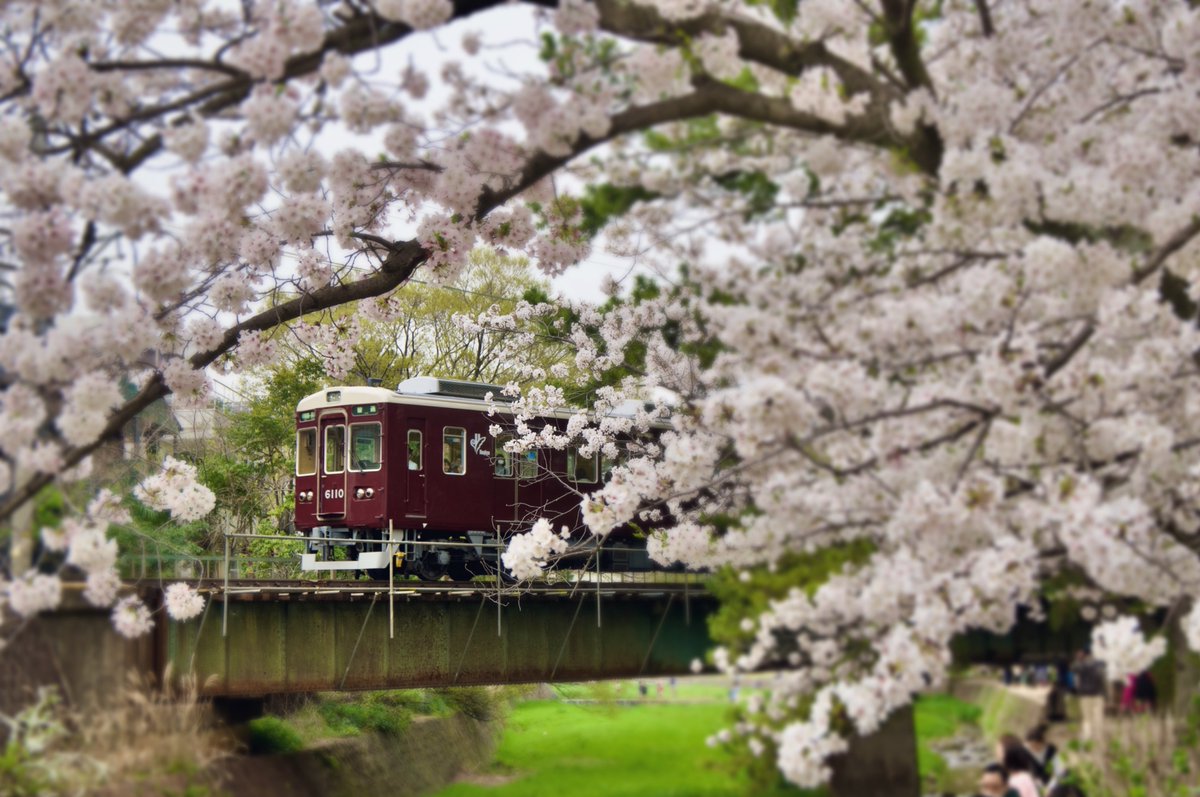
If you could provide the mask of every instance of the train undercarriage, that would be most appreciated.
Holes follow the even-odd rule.
[[[475,531],[452,533],[422,530],[354,529],[348,527],[318,526],[306,535],[306,552],[302,555],[301,569],[305,571],[336,570],[360,571],[373,579],[386,580],[390,566],[396,576],[413,576],[426,581],[435,581],[447,576],[454,581],[468,581],[478,576],[497,577],[506,581],[511,578],[500,562],[505,543],[495,532]],[[607,572],[644,572],[661,568],[652,563],[644,547],[635,543],[608,541],[598,549],[592,541],[580,539],[572,541],[570,548],[553,562],[552,566],[568,569],[597,567]]]

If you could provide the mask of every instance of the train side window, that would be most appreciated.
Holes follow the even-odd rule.
[[[531,450],[519,454],[518,467],[518,477],[521,479],[532,479],[536,477],[538,472],[538,450]]]
[[[343,472],[345,467],[345,425],[338,424],[325,427],[325,452],[324,473],[330,474]]]
[[[567,474],[568,478],[578,482],[596,482],[599,470],[598,454],[594,453],[590,456],[586,457],[580,454],[577,447],[573,446],[567,451]]]
[[[494,475],[498,477],[509,478],[513,476],[513,460],[514,454],[505,450],[504,446],[513,440],[513,435],[505,434],[497,437],[495,442]]]
[[[296,475],[301,476],[316,474],[317,429],[312,428],[297,430],[296,451]]]
[[[382,464],[381,450],[382,446],[381,423],[369,423],[365,424],[352,424],[350,436],[350,471],[375,471],[380,469]]]
[[[610,480],[615,467],[622,463],[617,459],[606,456],[602,456],[601,461],[601,480],[605,482]]]
[[[458,427],[443,427],[443,473],[450,475],[464,475],[466,471],[466,430]]]
[[[407,436],[407,450],[408,470],[413,471],[420,471],[422,468],[422,432],[418,430],[409,430]]]

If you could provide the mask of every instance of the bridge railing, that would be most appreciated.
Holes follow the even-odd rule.
[[[123,579],[130,581],[163,580],[225,580],[227,572],[230,580],[314,581],[357,581],[361,578],[353,571],[301,571],[299,556],[301,541],[284,537],[275,539],[296,545],[296,554],[268,556],[241,553],[231,550],[228,556],[217,554],[194,555],[172,551],[149,549],[123,553],[118,561],[118,569]],[[581,583],[620,584],[688,584],[702,586],[708,574],[692,572],[658,570],[629,572],[588,569],[549,568],[535,583],[573,585]],[[491,576],[478,576],[476,580],[491,580]]]

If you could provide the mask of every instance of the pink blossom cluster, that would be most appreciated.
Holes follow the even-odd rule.
[[[544,570],[549,559],[566,551],[569,545],[570,532],[565,527],[560,533],[556,534],[547,519],[539,519],[530,530],[512,537],[501,558],[503,566],[518,580],[527,580],[539,576]]]
[[[1096,625],[1092,633],[1092,654],[1105,664],[1107,677],[1111,680],[1123,682],[1128,676],[1138,674],[1147,669],[1166,652],[1166,638],[1159,636],[1147,641],[1135,617],[1122,617]]]
[[[210,489],[198,481],[196,466],[168,455],[163,461],[161,471],[144,479],[134,490],[134,495],[150,508],[168,512],[178,520],[185,522],[199,519],[208,514],[215,504],[215,496]]]

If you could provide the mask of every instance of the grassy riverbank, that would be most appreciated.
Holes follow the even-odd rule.
[[[639,697],[635,681],[561,685],[554,688],[559,699],[518,703],[511,711],[492,765],[438,793],[436,797],[623,797],[742,797],[750,792],[750,783],[727,752],[706,747],[705,739],[730,724],[729,687],[700,679],[681,679],[676,688],[665,685],[660,699],[655,681],[650,683],[647,697]],[[978,707],[942,694],[920,698],[914,710],[921,769],[926,784],[954,780],[944,759],[929,744],[967,731],[977,733]],[[790,788],[755,794],[763,797],[799,797],[808,793]]]
[[[976,736],[980,735],[979,723],[983,712],[978,706],[943,694],[922,695],[914,704],[914,722],[917,739],[918,755],[918,767],[923,783],[931,793],[956,793],[973,785],[979,774],[973,769],[966,772],[952,772],[950,765],[942,755],[934,749],[935,742],[965,735]]]
[[[492,768],[472,782],[461,782],[439,793],[438,797],[577,797],[732,797],[744,795],[747,785],[727,756],[706,746],[704,740],[727,724],[728,706],[722,703],[613,705],[602,703],[581,705],[550,701],[537,701],[520,704],[512,710]],[[796,797],[799,791],[778,792]]]

